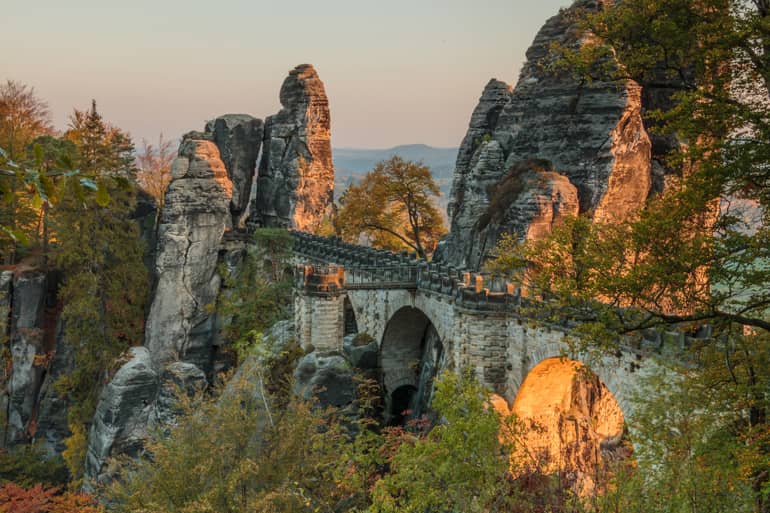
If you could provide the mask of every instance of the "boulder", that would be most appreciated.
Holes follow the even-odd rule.
[[[111,480],[117,467],[110,460],[120,455],[137,456],[143,451],[145,442],[154,428],[160,429],[173,423],[180,412],[175,403],[179,393],[191,395],[207,387],[205,372],[190,362],[171,362],[160,373],[155,370],[152,354],[144,347],[134,347],[129,351],[128,358],[102,392],[97,407],[89,434],[85,471],[88,487]]]
[[[173,362],[166,367],[162,375],[157,399],[154,406],[154,418],[152,424],[165,425],[172,424],[180,412],[176,404],[179,395],[184,393],[191,395],[204,390],[208,384],[205,373],[195,365],[187,362]]]
[[[378,368],[379,351],[379,347],[376,340],[365,334],[360,333],[349,335],[344,337],[343,342],[343,352],[354,368],[369,370]]]
[[[147,430],[159,388],[159,375],[154,369],[151,351],[143,347],[135,347],[130,350],[129,359],[117,372],[111,381],[102,391],[89,433],[85,470],[86,478],[95,482],[103,482],[110,477],[105,468],[108,458],[117,454],[137,454],[147,435]]]
[[[321,353],[314,351],[302,357],[297,364],[294,374],[295,383],[294,388],[294,394],[307,401],[316,400],[321,407],[342,407],[352,404],[356,397],[356,386],[353,378],[354,374],[351,365],[344,357],[337,353]]]

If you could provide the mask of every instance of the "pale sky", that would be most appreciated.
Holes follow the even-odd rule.
[[[0,80],[14,79],[32,86],[49,103],[57,128],[64,129],[73,107],[87,108],[94,97],[105,119],[131,133],[137,143],[143,138],[155,140],[160,132],[173,139],[190,130],[203,128],[204,121],[225,113],[244,112],[263,119],[279,109],[278,91],[289,70],[299,63],[313,63],[325,85],[331,109],[333,147],[383,148],[414,142],[443,147],[458,146],[464,134],[472,111],[486,82],[492,77],[514,84],[526,50],[540,26],[569,0],[248,0],[4,0],[0,25]]]

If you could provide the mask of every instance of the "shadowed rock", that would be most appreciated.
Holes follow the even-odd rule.
[[[356,387],[353,378],[353,371],[349,362],[341,355],[334,353],[321,353],[314,351],[302,357],[297,364],[294,374],[295,383],[294,388],[294,393],[301,398],[308,401],[316,399],[321,407],[326,407],[330,406],[341,407],[351,404],[356,398]]]
[[[113,478],[119,462],[110,459],[120,455],[136,456],[141,453],[152,428],[171,425],[180,412],[176,404],[178,394],[193,394],[205,388],[207,384],[204,372],[193,364],[185,362],[172,362],[159,373],[155,370],[152,355],[145,347],[134,347],[129,352],[127,360],[102,392],[89,434],[85,471],[86,483],[90,490],[94,484],[109,482]]]
[[[12,273],[4,273],[0,279],[0,284],[5,296],[12,295],[10,336],[11,370],[7,385],[8,394],[6,444],[11,444],[26,441],[34,435],[34,429],[31,425],[33,420],[39,392],[45,372],[45,366],[40,360],[45,354],[43,325],[47,287],[45,272],[27,271],[12,278]]]
[[[226,114],[206,123],[205,132],[218,147],[221,159],[224,164],[233,185],[233,191],[230,206],[230,210],[233,216],[233,226],[238,228],[241,216],[245,213],[248,206],[258,158],[263,136],[263,121],[246,114]]]
[[[154,369],[151,353],[144,347],[131,348],[129,361],[122,366],[102,392],[93,420],[89,435],[85,469],[86,478],[104,481],[105,475],[105,465],[109,457],[119,453],[135,454],[141,446],[146,436],[153,403],[158,393],[159,383],[158,375]]]

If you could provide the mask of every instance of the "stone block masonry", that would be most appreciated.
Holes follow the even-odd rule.
[[[293,231],[295,261],[306,263],[299,270],[295,290],[296,331],[303,346],[327,351],[341,349],[345,323],[344,306],[347,297],[359,330],[372,336],[379,345],[379,363],[386,391],[406,385],[417,387],[419,360],[432,326],[442,345],[441,369],[472,370],[481,382],[513,405],[519,389],[531,370],[545,360],[564,357],[583,363],[593,371],[613,395],[628,419],[633,415],[631,399],[643,377],[658,368],[657,358],[665,357],[668,346],[660,334],[650,329],[641,345],[621,338],[617,354],[603,357],[570,353],[569,329],[527,318],[521,295],[515,285],[482,273],[471,273],[448,266],[425,261],[406,254],[389,252],[347,244],[338,240]]]

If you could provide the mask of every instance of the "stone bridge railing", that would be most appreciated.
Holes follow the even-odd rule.
[[[332,286],[351,290],[360,289],[405,289],[443,296],[457,307],[470,310],[506,312],[515,315],[521,315],[523,306],[533,306],[532,300],[522,296],[520,288],[501,277],[485,273],[470,272],[450,266],[426,261],[407,251],[394,252],[350,244],[335,237],[324,237],[292,230],[294,242],[293,252],[297,255],[306,258],[314,265],[305,268],[304,276],[299,277],[305,285],[310,285],[319,280],[319,273],[334,282]],[[675,351],[685,349],[696,339],[710,338],[710,330],[704,326],[697,334],[649,329],[641,332],[641,340],[627,340],[620,344],[624,349],[638,354],[650,351],[664,352],[664,346]],[[560,326],[550,325],[556,329],[569,331],[570,322]]]
[[[345,270],[345,289],[386,289],[391,288],[419,290],[423,292],[445,296],[461,306],[477,309],[517,309],[522,303],[520,289],[504,279],[484,273],[469,272],[450,266],[426,261],[407,251],[394,252],[350,244],[335,237],[324,237],[293,230],[294,253],[307,258],[312,262],[342,266]]]

